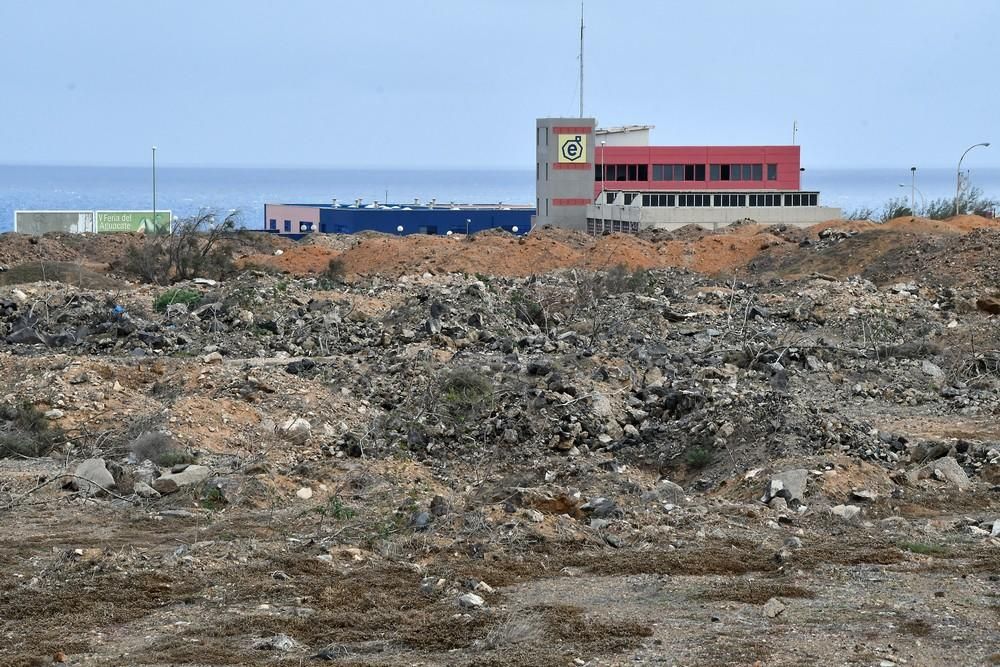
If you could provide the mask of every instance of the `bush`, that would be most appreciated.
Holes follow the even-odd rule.
[[[493,383],[489,378],[472,369],[460,368],[447,373],[440,382],[438,387],[441,400],[441,404],[448,416],[452,426],[474,423],[490,404],[494,391]]]
[[[154,301],[153,306],[155,311],[161,313],[165,312],[168,306],[175,303],[182,303],[186,305],[190,308],[198,304],[201,300],[201,294],[195,291],[181,288],[175,288],[167,290],[159,295]]]
[[[148,282],[162,284],[200,277],[223,279],[235,272],[233,233],[239,219],[239,212],[230,213],[221,223],[216,223],[216,216],[210,212],[204,212],[198,215],[175,222],[169,234],[144,236],[141,242],[129,245],[121,268]]]
[[[66,439],[63,431],[54,425],[34,406],[26,401],[16,405],[0,404],[0,457],[30,457],[35,458],[45,456],[58,444]]]
[[[711,463],[713,457],[710,450],[700,447],[696,447],[688,449],[685,455],[685,460],[688,466],[693,469],[700,469],[705,467]]]
[[[178,446],[170,434],[162,431],[151,431],[140,434],[133,442],[130,447],[131,456],[137,463],[148,459],[160,466],[167,467],[182,463],[191,463],[195,460],[191,455]]]

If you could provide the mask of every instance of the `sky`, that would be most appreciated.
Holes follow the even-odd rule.
[[[534,162],[534,118],[578,115],[579,1],[563,0],[0,0],[0,87],[0,164],[145,165],[155,144],[158,165],[383,168],[529,168]],[[812,168],[949,167],[973,143],[993,140],[994,146],[969,152],[963,166],[1000,167],[1000,89],[994,69],[1000,26],[1000,3],[995,0],[697,0],[588,0],[585,4],[584,115],[597,117],[599,125],[654,124],[653,143],[661,145],[767,145],[791,143],[794,121],[805,165]]]

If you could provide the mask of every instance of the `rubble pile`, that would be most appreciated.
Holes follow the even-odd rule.
[[[0,510],[9,529],[0,542],[0,655],[26,660],[41,650],[81,664],[112,664],[126,653],[156,664],[265,664],[312,659],[408,664],[598,664],[649,663],[666,651],[681,664],[752,664],[773,654],[753,638],[779,624],[809,623],[812,630],[840,638],[859,597],[888,617],[938,628],[919,646],[850,637],[880,660],[930,664],[953,649],[941,613],[970,628],[988,627],[988,600],[1000,536],[1000,332],[986,263],[947,281],[877,273],[843,276],[831,272],[706,274],[686,268],[560,268],[534,274],[424,271],[402,275],[296,275],[250,268],[229,279],[95,289],[46,281],[0,286]],[[837,253],[873,232],[845,225],[808,232],[772,228],[765,252]],[[69,602],[108,605],[110,622],[128,625],[130,639],[67,640],[58,629],[76,622],[80,637],[106,631],[98,615],[69,619]],[[789,640],[790,661],[833,663],[837,650]],[[987,631],[965,650],[968,665],[986,660]],[[992,238],[987,230],[952,236],[971,251]],[[708,242],[688,230],[645,244]],[[717,626],[741,638],[722,649],[711,640]],[[892,586],[908,587],[902,608],[877,606],[904,595]],[[358,245],[330,242],[329,252],[349,253]],[[706,641],[678,642],[689,632]]]

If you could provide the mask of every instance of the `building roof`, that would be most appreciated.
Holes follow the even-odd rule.
[[[629,125],[606,128],[597,128],[594,133],[600,135],[615,134],[620,134],[641,131],[646,131],[654,129],[655,125]]]

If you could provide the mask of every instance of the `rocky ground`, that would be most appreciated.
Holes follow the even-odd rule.
[[[329,237],[301,246],[267,238],[241,244],[242,272],[223,281],[194,280],[167,287],[135,283],[115,266],[128,241],[0,236],[0,435],[0,663],[97,665],[957,665],[1000,664],[1000,340],[996,232],[991,222],[961,219],[949,227],[905,219],[882,226],[841,223],[804,230],[750,226],[719,235],[686,230],[670,235],[589,237],[547,229],[522,240],[496,233],[460,238]]]

